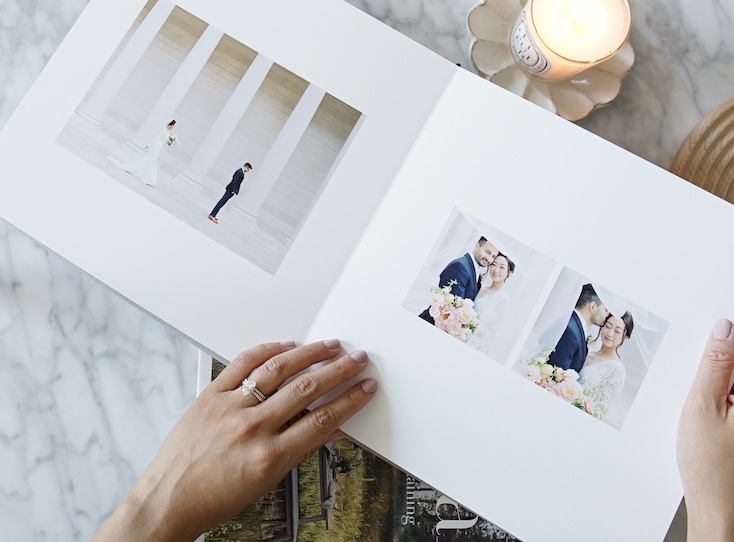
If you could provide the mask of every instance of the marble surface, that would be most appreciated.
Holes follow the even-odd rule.
[[[667,169],[675,152],[687,134],[705,115],[734,94],[734,3],[729,0],[714,0],[700,3],[689,0],[630,0],[633,15],[632,42],[635,52],[635,65],[624,81],[620,95],[609,107],[594,112],[581,126],[643,158]],[[350,0],[354,5],[436,52],[468,68],[470,64],[468,56],[469,34],[465,22],[466,15],[476,0]]]
[[[0,538],[10,540],[87,540],[123,495],[152,456],[163,437],[195,395],[196,349],[181,336],[150,318],[4,222],[0,221],[0,534]],[[683,0],[632,0],[634,22],[632,38],[637,56],[633,72],[625,79],[620,97],[610,107],[595,111],[582,127],[664,168],[688,132],[703,116],[734,93],[734,4],[729,0],[714,0],[702,3]],[[87,0],[0,0],[0,127],[5,122],[83,8]],[[475,0],[349,0],[354,5],[452,61],[468,67],[469,36],[464,19]],[[680,540],[680,534],[670,534],[669,540]]]

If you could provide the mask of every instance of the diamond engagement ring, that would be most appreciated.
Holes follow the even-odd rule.
[[[268,397],[260,391],[256,386],[256,381],[247,378],[242,381],[242,388],[241,388],[243,395],[247,396],[251,394],[257,398],[260,403],[264,402]]]

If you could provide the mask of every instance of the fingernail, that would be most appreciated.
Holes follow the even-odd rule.
[[[364,363],[367,359],[367,355],[365,351],[361,350],[357,350],[350,354],[350,356],[356,363],[360,364]]]
[[[284,341],[279,344],[284,347],[289,348],[295,347],[295,342],[291,340],[292,341]]]
[[[712,337],[715,339],[726,339],[730,337],[732,329],[732,322],[727,319],[721,318],[716,323],[713,328],[712,333]]]
[[[377,388],[377,384],[376,380],[372,379],[367,379],[361,383],[361,387],[365,393],[369,394],[373,393],[376,389]]]
[[[323,343],[327,348],[332,349],[338,349],[340,346],[340,341],[336,339],[331,339],[323,341]]]

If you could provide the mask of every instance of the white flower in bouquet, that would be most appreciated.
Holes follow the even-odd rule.
[[[436,287],[431,289],[432,296],[430,304],[437,307],[444,307],[450,305],[451,301],[447,301],[447,295],[451,295],[451,289],[452,283],[440,288]]]
[[[572,369],[569,369],[565,370],[565,379],[567,380],[574,381],[574,382],[578,380],[579,376],[578,372]]]
[[[555,370],[554,366],[547,363],[545,363],[539,367],[539,370],[542,378],[548,378],[552,377]]]
[[[444,304],[445,297],[444,297],[443,293],[434,293],[430,302],[431,306],[440,306]]]
[[[477,319],[477,315],[476,311],[472,307],[464,306],[459,307],[457,314],[458,320],[463,324],[469,324],[475,322]]]
[[[450,293],[450,291],[445,293],[444,294],[444,301],[446,305],[453,305],[456,298],[457,297]]]
[[[470,328],[463,327],[458,337],[462,342],[466,342],[471,338],[472,334],[472,332]]]
[[[572,403],[583,396],[583,388],[579,383],[574,381],[564,380],[558,384],[561,398],[562,397],[569,402],[573,402]]]
[[[537,384],[541,379],[540,368],[534,365],[526,365],[522,372],[522,375],[529,380]]]

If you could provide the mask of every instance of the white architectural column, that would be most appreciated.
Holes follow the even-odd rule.
[[[178,175],[177,178],[186,181],[198,191],[203,188],[203,181],[224,146],[249,106],[273,65],[273,61],[262,55],[258,54],[241,79],[202,141],[186,170]]]
[[[314,85],[309,85],[291,114],[266,156],[261,165],[253,164],[253,178],[249,186],[242,196],[242,204],[234,207],[248,218],[255,220],[263,203],[274,186],[307,128],[323,99],[325,92]]]
[[[164,0],[159,0],[154,6],[130,38],[106,73],[83,109],[78,110],[79,115],[98,126],[101,126],[101,117],[124,84],[150,45],[173,10],[174,4]]]
[[[141,149],[148,145],[158,132],[164,129],[166,123],[183,99],[198,76],[222,37],[224,33],[212,26],[208,26],[169,82],[133,139],[131,143]]]
[[[363,113],[357,120],[350,133],[341,148],[330,168],[312,199],[307,210],[300,219],[295,231],[298,232],[301,228],[319,199],[323,191],[345,155],[347,153],[352,142],[358,133],[366,117]]]

